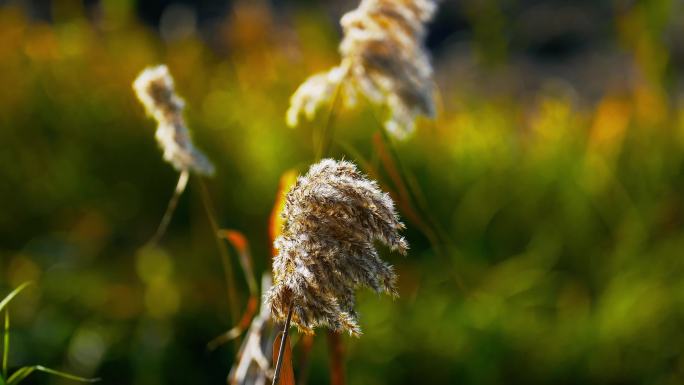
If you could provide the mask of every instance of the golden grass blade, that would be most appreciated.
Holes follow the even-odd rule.
[[[272,246],[273,244],[274,240],[280,235],[283,224],[283,220],[281,214],[285,206],[286,195],[288,192],[296,182],[298,173],[293,169],[289,169],[282,174],[280,178],[279,185],[274,204],[269,220],[269,235]],[[272,249],[272,256],[277,255],[277,251],[273,246]]]

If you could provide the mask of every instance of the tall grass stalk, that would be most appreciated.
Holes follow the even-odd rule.
[[[323,157],[327,156],[330,144],[333,140],[334,134],[334,121],[337,107],[339,104],[342,85],[342,81],[336,85],[332,100],[325,119],[325,122],[319,133],[320,137],[318,141],[314,162],[320,161]]]
[[[9,308],[5,309],[4,322],[3,350],[2,367],[2,378],[7,378],[8,355],[9,351],[9,337],[10,325]]]
[[[344,356],[344,351],[340,334],[332,331],[328,331],[327,336],[330,364],[330,385],[343,385],[346,383],[345,379]]]
[[[288,312],[286,320],[283,327],[277,358],[277,361],[275,367],[272,385],[277,385],[280,378],[280,374],[282,367],[284,359],[284,353],[285,349],[293,312],[293,306],[291,302]]]
[[[169,201],[167,208],[157,229],[157,230],[149,243],[153,245],[159,242],[165,233],[177,206],[180,197],[186,188],[189,177],[189,170],[184,170],[180,172],[177,184],[173,194]]]
[[[437,254],[445,260],[451,261],[447,248],[450,243],[448,236],[431,213],[431,211],[418,184],[403,163],[399,154],[384,125],[380,124],[378,130],[383,143],[388,150],[391,159],[385,159],[385,167],[390,175],[394,175],[393,180],[397,187],[404,197],[408,206],[418,208],[418,211],[411,210],[416,213],[417,226],[421,231],[425,235]],[[463,293],[467,293],[467,288],[462,278],[456,269],[450,269],[456,284]],[[425,217],[425,219],[419,214],[421,211]],[[376,121],[380,122],[375,113]],[[394,168],[397,172],[394,171],[387,168]]]
[[[253,262],[246,238],[240,232],[232,230],[222,230],[220,233],[221,238],[226,240],[233,246],[237,253],[241,268],[248,285],[249,293],[246,309],[240,318],[239,322],[230,329],[212,340],[207,345],[208,350],[213,350],[222,345],[236,338],[249,328],[259,307],[260,298],[253,268]]]
[[[207,187],[202,177],[197,176],[197,183],[200,188],[200,193],[206,215],[211,227],[213,235],[217,245],[224,273],[226,284],[230,315],[233,322],[237,322],[239,318],[239,311],[237,301],[237,293],[235,285],[234,275],[227,247],[224,240],[221,235],[221,230],[217,222],[214,205]],[[239,345],[239,341],[236,343]]]
[[[308,382],[309,375],[311,363],[311,354],[313,347],[314,340],[314,336],[310,335],[302,335],[299,344],[300,345],[299,349],[300,355],[298,362],[298,385],[306,385]]]

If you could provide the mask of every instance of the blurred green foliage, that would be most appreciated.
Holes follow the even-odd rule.
[[[145,117],[129,86],[141,68],[167,62],[187,103],[187,117],[197,143],[217,165],[217,174],[209,183],[221,226],[240,230],[249,238],[258,272],[270,269],[268,222],[280,175],[292,166],[303,172],[313,160],[313,139],[320,120],[295,131],[285,128],[283,118],[291,92],[310,74],[336,62],[337,33],[314,9],[291,14],[287,27],[264,7],[239,6],[219,30],[230,55],[218,55],[193,36],[165,43],[134,18],[127,2],[104,1],[100,20],[90,23],[73,3],[57,10],[54,24],[30,23],[17,8],[0,8],[0,263],[0,282],[7,291],[28,279],[38,283],[12,304],[13,323],[11,367],[36,361],[77,375],[103,377],[102,384],[222,384],[233,361],[233,345],[208,353],[204,344],[231,326],[218,252],[193,179],[159,249],[141,248],[154,232],[175,185],[177,174],[162,160],[153,137],[154,123]],[[670,20],[667,1],[630,6],[615,19],[616,42],[632,61],[637,75],[631,83],[607,90],[595,101],[565,87],[543,87],[524,99],[506,87],[486,93],[438,62],[442,107],[436,122],[422,121],[416,136],[396,148],[424,194],[429,210],[450,241],[446,255],[437,254],[414,223],[408,222],[407,236],[413,248],[408,257],[386,256],[398,269],[401,298],[395,301],[363,292],[358,300],[364,337],[345,340],[349,384],[457,383],[462,384],[553,383],[679,384],[684,376],[684,200],[684,100],[673,91],[670,54],[661,37]],[[337,115],[332,155],[354,159],[391,187],[371,140],[379,128],[370,111],[351,111]],[[506,59],[505,42],[498,38],[505,16],[489,1],[483,16],[471,6],[483,62]],[[310,383],[327,383],[327,352],[324,338],[316,338]],[[64,380],[37,376],[29,383],[62,384]],[[247,283],[239,277],[241,305],[247,300]]]

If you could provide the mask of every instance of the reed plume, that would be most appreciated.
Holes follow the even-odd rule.
[[[185,103],[175,92],[173,79],[165,64],[145,69],[132,84],[138,98],[145,108],[147,113],[157,121],[158,125],[155,135],[156,139],[163,151],[163,158],[178,171],[193,171],[202,175],[214,175],[214,166],[202,152],[196,148],[192,142],[189,131],[182,114]]]
[[[302,115],[312,121],[317,109],[330,103],[339,91],[345,106],[350,107],[355,105],[359,92],[373,103],[387,110],[384,126],[396,138],[403,139],[414,131],[416,116],[434,117],[435,111],[433,98],[434,86],[429,56],[424,45],[426,30],[425,24],[431,20],[437,8],[437,0],[362,0],[358,8],[345,14],[341,20],[344,36],[339,48],[342,59],[339,65],[326,72],[313,75],[303,83],[291,97],[291,104],[286,116],[287,124],[293,127],[297,126]]]
[[[376,182],[368,179],[350,162],[325,159],[311,167],[305,176],[300,176],[294,186],[287,195],[283,214],[284,223],[281,235],[274,241],[278,252],[273,263],[274,285],[265,297],[275,319],[284,320],[292,306],[292,321],[303,333],[312,333],[316,326],[325,326],[336,332],[346,331],[357,337],[361,332],[354,307],[356,289],[363,286],[394,296],[398,295],[395,288],[396,276],[391,266],[380,259],[373,242],[377,240],[404,255],[408,249],[408,243],[398,232],[405,227],[399,219],[390,196],[380,190]]]

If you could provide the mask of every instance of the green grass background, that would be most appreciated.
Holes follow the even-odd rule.
[[[440,90],[439,116],[434,122],[421,120],[415,137],[396,146],[399,156],[425,197],[427,211],[450,240],[445,254],[437,254],[417,225],[407,220],[406,235],[413,248],[406,258],[382,251],[400,274],[398,301],[361,291],[358,304],[364,336],[359,339],[344,338],[349,384],[475,384],[548,383],[679,384],[684,376],[684,103],[665,36],[677,13],[673,2],[656,1],[632,6],[609,23],[616,49],[629,60],[621,65],[634,69],[634,77],[590,97],[555,79],[540,77],[541,86],[531,89],[491,81],[485,90],[469,72],[457,71],[442,53],[435,59]],[[177,174],[163,161],[153,137],[154,125],[134,98],[130,84],[144,66],[167,62],[187,103],[187,118],[196,142],[218,166],[216,176],[208,182],[221,226],[242,231],[249,240],[257,272],[270,270],[269,218],[281,174],[292,167],[303,173],[314,158],[314,135],[322,119],[292,131],[283,124],[290,94],[307,76],[335,64],[338,34],[316,8],[294,12],[285,21],[261,8],[246,8],[220,30],[228,54],[217,54],[195,36],[166,43],[134,18],[128,2],[104,1],[100,22],[89,23],[78,6],[57,6],[54,24],[30,23],[17,8],[0,6],[0,282],[4,294],[28,279],[38,283],[12,302],[12,367],[38,363],[84,376],[100,376],[103,384],[222,384],[234,358],[231,344],[209,354],[205,343],[231,326],[221,264],[196,184],[192,179],[159,250],[141,250],[141,246],[152,236],[175,185]],[[393,188],[372,141],[379,128],[367,107],[338,113],[330,155],[368,163],[387,188]],[[489,17],[472,40],[479,75],[490,79],[512,67],[513,58],[504,54]],[[310,384],[329,381],[324,333],[315,342]],[[37,374],[28,383],[60,385],[66,381]],[[241,308],[248,297],[245,280],[237,273]]]

